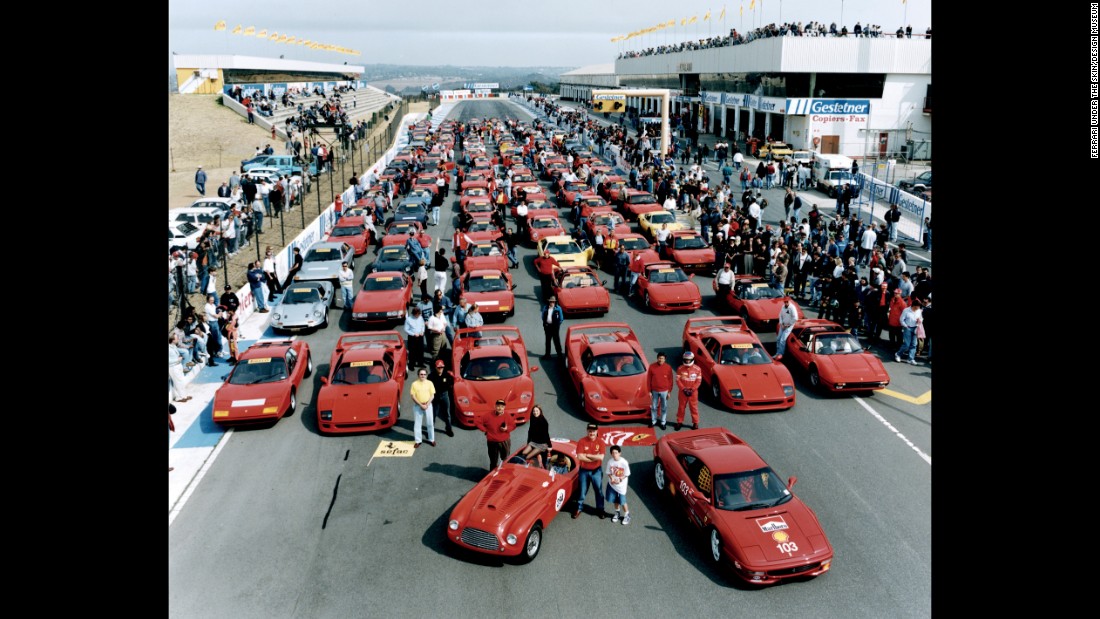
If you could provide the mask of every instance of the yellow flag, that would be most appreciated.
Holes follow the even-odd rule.
[[[239,35],[242,33],[242,25],[238,25],[232,30],[232,34]]]
[[[244,30],[243,35],[244,36],[252,36],[255,34],[256,30],[254,26],[250,26]]]
[[[277,41],[279,38],[279,34],[276,32],[272,32],[270,36],[269,35],[269,40],[273,41]]]
[[[225,20],[219,20],[214,26],[214,30],[217,31],[222,31],[226,30],[227,25]]]
[[[703,21],[707,21],[710,19],[711,13],[709,9],[708,10],[704,17]]]
[[[288,35],[284,34],[280,35],[277,42],[282,43],[287,43],[289,38]]]
[[[671,19],[673,20],[669,20],[666,24],[666,27],[674,27],[675,25],[675,19]]]
[[[260,31],[255,34],[259,38],[266,38],[268,34],[266,29],[261,29]]]
[[[755,0],[751,0],[750,3],[750,10],[754,10],[755,4]]]
[[[698,16],[694,16],[689,20],[688,24],[693,24],[697,23],[698,19]]]
[[[295,36],[291,36],[287,39],[286,43],[289,44],[296,44],[297,40]]]
[[[682,26],[685,26],[687,22],[687,18],[682,18],[680,22],[681,27]]]
[[[719,19],[723,19],[724,20],[726,13],[726,8],[724,5],[723,8],[719,16]]]

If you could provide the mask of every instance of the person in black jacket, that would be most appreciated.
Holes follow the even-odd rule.
[[[541,307],[540,312],[540,322],[542,323],[546,340],[546,346],[543,358],[549,358],[551,353],[551,342],[557,350],[558,357],[562,356],[562,347],[560,337],[560,328],[564,318],[563,310],[557,304],[557,300],[555,296],[550,296],[547,301],[547,305]]]
[[[453,411],[452,402],[452,396],[454,381],[453,374],[447,369],[444,361],[440,359],[435,361],[433,373],[429,374],[429,380],[436,387],[432,405],[434,414],[443,418],[446,425],[444,431],[449,437],[454,437],[452,426]]]
[[[536,404],[532,407],[527,440],[527,444],[519,455],[529,462],[538,458],[540,468],[547,468],[548,458],[542,454],[548,454],[551,448],[551,441],[548,426],[548,422],[540,406]]]

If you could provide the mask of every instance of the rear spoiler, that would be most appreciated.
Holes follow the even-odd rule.
[[[521,339],[519,328],[511,326],[484,326],[480,327],[458,329],[455,333],[455,340],[464,339],[481,339],[493,335],[504,336],[511,339]]]
[[[357,344],[368,343],[383,343],[392,345],[395,349],[403,347],[403,340],[398,332],[392,330],[379,332],[348,334],[340,337],[335,348],[335,352],[340,352],[349,348]]]
[[[609,332],[617,334],[620,333],[627,335],[631,333],[630,325],[626,323],[608,322],[601,322],[599,323],[591,323],[568,327],[566,337],[568,341],[574,334],[578,334],[584,332]]]
[[[743,318],[739,316],[721,316],[723,317],[703,318],[692,318],[687,320],[684,327],[684,335],[699,333],[706,329],[716,327],[732,327],[736,330],[748,332],[750,329]]]

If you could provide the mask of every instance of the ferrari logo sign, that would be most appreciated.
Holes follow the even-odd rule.
[[[412,457],[414,450],[413,441],[386,441],[379,444],[371,459],[375,457]]]
[[[650,446],[655,445],[657,437],[651,430],[643,426],[627,427],[614,430],[608,430],[600,434],[600,439],[605,443],[609,445]]]

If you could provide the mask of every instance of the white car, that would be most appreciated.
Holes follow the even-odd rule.
[[[207,197],[195,200],[190,206],[190,208],[219,208],[222,212],[223,216],[232,210],[233,206],[238,203],[229,198],[213,197]]]
[[[179,248],[184,248],[191,250],[197,248],[204,229],[192,223],[185,221],[168,221],[168,248],[169,252]]]
[[[261,180],[266,180],[273,184],[279,180],[280,172],[275,168],[259,168],[254,168],[245,173],[252,178],[253,181],[257,182]]]
[[[225,217],[225,212],[219,208],[215,207],[190,207],[188,208],[175,208],[168,211],[169,217],[169,221],[174,222],[186,221],[195,225],[200,228],[211,221],[217,216]]]

